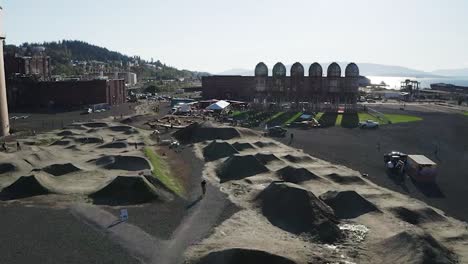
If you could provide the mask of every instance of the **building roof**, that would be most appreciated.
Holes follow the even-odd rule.
[[[230,105],[230,103],[223,100],[221,100],[217,102],[212,104],[205,109],[212,110],[222,110],[226,108],[226,107]]]
[[[408,159],[409,158],[414,161],[420,165],[436,165],[436,163],[431,160],[430,159],[423,155],[408,155]]]

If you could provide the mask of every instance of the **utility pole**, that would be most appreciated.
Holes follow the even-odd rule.
[[[0,137],[9,135],[10,128],[9,124],[8,107],[7,102],[6,85],[5,78],[4,59],[3,48],[5,36],[3,34],[3,29],[1,28],[3,11],[2,7],[0,5]]]

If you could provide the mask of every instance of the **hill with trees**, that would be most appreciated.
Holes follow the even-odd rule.
[[[81,66],[86,65],[100,65],[117,70],[128,70],[137,73],[139,79],[152,79],[161,80],[187,78],[199,78],[209,73],[185,70],[181,70],[158,61],[146,61],[137,56],[129,56],[115,51],[111,51],[106,48],[90,44],[83,41],[73,40],[61,40],[63,41],[38,43],[24,43],[18,46],[8,45],[5,48],[5,52],[10,52],[23,55],[31,55],[38,51],[45,52],[51,59],[51,67],[53,75],[61,75],[65,76],[85,74],[88,68]]]

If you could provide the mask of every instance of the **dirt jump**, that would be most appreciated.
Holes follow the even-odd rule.
[[[240,132],[235,128],[231,127],[220,127],[208,122],[201,123],[203,124],[194,123],[184,128],[173,133],[173,136],[178,140],[184,143],[193,142],[199,142],[209,140],[216,140],[214,139],[225,140],[232,139],[241,136]]]
[[[220,165],[217,171],[218,176],[221,182],[232,180],[241,179],[261,173],[267,172],[269,171],[255,156],[251,155],[235,155],[230,157]]]
[[[321,178],[308,170],[304,168],[296,168],[291,166],[287,166],[277,171],[276,174],[283,180],[287,182],[294,183],[296,184],[311,180],[317,180],[321,179]]]
[[[373,204],[354,191],[329,191],[319,196],[325,203],[333,209],[335,216],[341,219],[349,219],[358,217],[361,215],[371,212],[380,212],[380,210]]]
[[[434,210],[428,207],[426,208],[411,209],[406,207],[400,206],[402,207],[395,207],[390,209],[390,212],[394,214],[398,218],[408,223],[415,225],[431,222],[435,222],[444,221],[445,217],[439,214]]]
[[[53,164],[43,168],[41,169],[44,171],[55,176],[60,176],[72,173],[79,171],[81,171],[81,169],[77,167],[70,163],[65,163],[67,164]]]
[[[49,193],[49,190],[43,186],[37,178],[33,175],[31,176],[22,176],[10,185],[3,189],[0,195],[0,199],[4,200],[17,199],[35,196],[47,194]]]
[[[159,196],[157,191],[152,184],[143,177],[139,176],[118,176],[101,189],[98,191],[90,195],[90,197],[93,201],[94,204],[115,206],[118,205],[130,205],[146,203],[156,200]]]
[[[308,233],[317,237],[322,241],[327,243],[336,241],[342,237],[341,232],[337,225],[338,222],[334,214],[332,209],[319,199],[311,192],[295,184],[282,182],[273,182],[264,190],[260,194],[257,198],[261,207],[263,215],[274,225],[282,229],[295,234]]]
[[[294,264],[297,263],[287,258],[269,253],[268,252],[250,249],[234,248],[220,251],[211,252],[194,263],[199,264],[221,264],[219,263],[228,264],[256,264],[260,263],[277,264]]]
[[[96,165],[104,168],[110,170],[119,170],[132,171],[151,170],[151,166],[148,160],[142,157],[132,156],[104,156],[94,161]]]
[[[397,263],[420,264],[426,263],[437,264],[452,264],[459,263],[455,254],[441,244],[429,234],[412,231],[404,231],[377,244],[374,249],[380,263],[390,264]]]
[[[238,153],[229,143],[225,142],[219,142],[213,141],[203,149],[203,154],[205,158],[206,161],[211,161],[226,157],[231,156]]]
[[[251,149],[255,149],[255,147],[249,143],[246,143],[236,142],[231,145],[238,151],[241,151]]]

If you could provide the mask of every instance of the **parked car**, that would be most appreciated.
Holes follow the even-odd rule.
[[[388,161],[397,160],[401,160],[406,163],[408,155],[404,153],[396,151],[391,151],[391,152],[384,154],[384,162],[387,163]]]
[[[365,120],[367,121],[359,122],[359,127],[362,128],[375,128],[379,127],[379,123],[375,121],[371,120]]]
[[[275,127],[268,128],[267,132],[265,133],[267,136],[276,137],[285,137],[287,130],[283,128],[280,126],[273,126]]]

